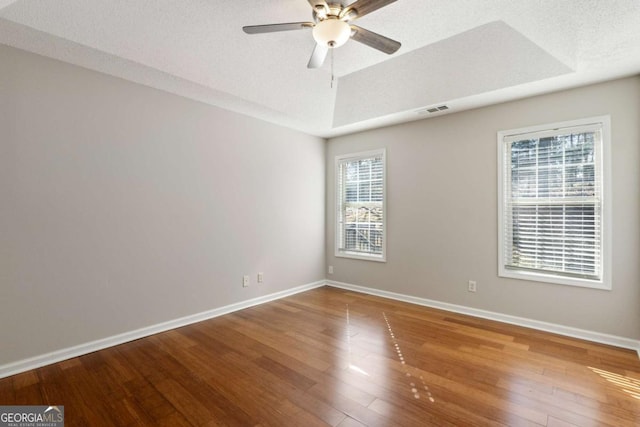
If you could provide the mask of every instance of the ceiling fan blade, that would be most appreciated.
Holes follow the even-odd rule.
[[[290,23],[272,24],[266,25],[244,26],[243,31],[248,34],[257,34],[283,31],[298,30],[308,28],[312,28],[315,24],[311,22],[298,22],[294,23]]]
[[[320,68],[323,64],[328,53],[329,47],[324,45],[316,44],[315,46],[308,64],[308,68],[312,69],[316,68]]]
[[[340,14],[340,19],[350,14],[355,10],[356,16],[350,19],[360,18],[376,10],[386,6],[396,1],[397,0],[359,0],[354,3],[344,8]]]
[[[354,40],[373,48],[388,54],[393,54],[401,47],[401,43],[381,35],[357,26],[351,24],[351,27],[354,32],[351,37]]]

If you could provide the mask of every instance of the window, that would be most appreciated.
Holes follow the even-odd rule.
[[[609,270],[610,209],[610,185],[608,177],[609,116],[547,125],[532,128],[498,132],[499,173],[498,177],[499,211],[499,276],[604,289],[611,289]]]
[[[337,199],[336,232],[336,256],[379,261],[385,261],[386,229],[385,216],[385,150],[378,150],[369,152],[336,157],[336,185]]]

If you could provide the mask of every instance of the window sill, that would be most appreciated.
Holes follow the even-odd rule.
[[[386,258],[384,256],[372,255],[364,255],[359,253],[349,252],[344,252],[336,251],[335,254],[336,257],[353,259],[369,261],[380,262],[386,262]]]
[[[602,280],[599,281],[595,280],[576,278],[565,277],[551,274],[547,274],[521,270],[513,270],[504,268],[500,268],[498,276],[500,277],[539,282],[587,288],[611,291],[610,281]]]

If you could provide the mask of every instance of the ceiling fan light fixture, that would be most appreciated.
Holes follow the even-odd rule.
[[[333,18],[327,18],[317,23],[313,29],[313,36],[316,42],[321,45],[333,48],[342,46],[347,42],[351,35],[351,27],[345,22],[341,20]]]

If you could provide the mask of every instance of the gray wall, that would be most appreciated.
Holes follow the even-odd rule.
[[[0,365],[323,279],[325,264],[325,177],[326,181],[326,263],[336,267],[329,279],[633,338],[640,338],[640,124],[640,78],[632,78],[333,139],[326,146],[323,140],[138,85],[0,45],[0,361]],[[614,266],[611,292],[497,278],[496,132],[500,130],[611,113],[613,142]],[[388,263],[333,258],[334,222],[333,156],[386,146],[388,167]],[[468,279],[478,280],[478,292],[472,295],[465,290]],[[241,288],[242,274],[251,274],[251,287]],[[265,284],[255,285],[255,273],[265,272]]]
[[[328,279],[450,303],[636,339],[640,337],[640,78],[634,77],[591,86],[331,139],[327,149],[327,263],[334,266],[334,273]],[[613,241],[613,291],[606,291],[501,278],[497,277],[497,131],[601,115],[610,114],[612,123]],[[334,258],[334,157],[340,154],[380,148],[387,147],[388,242],[386,263]],[[467,283],[470,279],[478,281],[478,293],[467,293]]]
[[[0,45],[0,365],[278,291],[324,279],[324,247],[325,141],[149,88]],[[241,288],[242,274],[251,274],[251,287]],[[256,273],[265,273],[265,284],[255,285]]]

